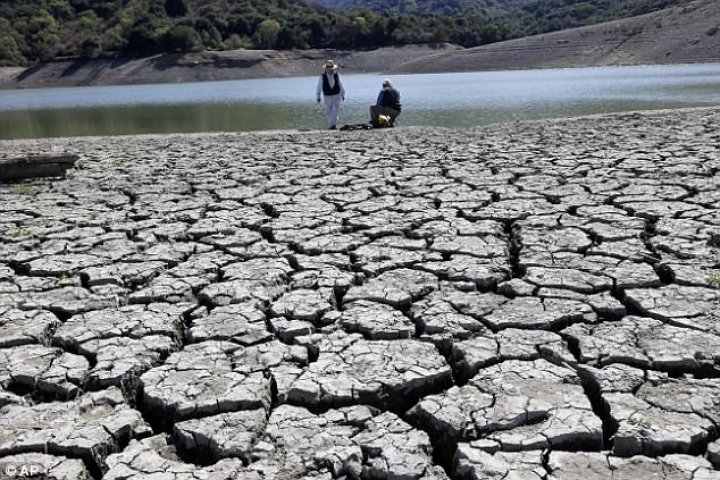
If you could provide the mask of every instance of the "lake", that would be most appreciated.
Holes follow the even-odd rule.
[[[324,108],[314,102],[317,77],[294,77],[197,83],[0,90],[0,139],[87,135],[268,130],[273,129],[325,129]],[[625,111],[720,105],[720,64],[527,70],[441,74],[394,75],[391,79],[402,95],[403,112],[398,122],[402,126],[437,126],[460,127],[485,125],[505,121],[561,117]],[[368,106],[375,101],[383,75],[342,75],[348,95],[341,114],[341,124],[365,123],[369,120]]]

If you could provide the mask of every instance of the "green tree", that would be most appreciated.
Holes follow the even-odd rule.
[[[173,26],[164,36],[163,43],[165,51],[176,52],[184,52],[201,50],[202,44],[200,36],[193,28],[183,25]]]
[[[0,66],[25,65],[25,59],[20,50],[14,37],[8,33],[0,34]],[[9,28],[8,30],[3,29],[4,32],[9,32]]]
[[[102,52],[102,44],[101,39],[96,34],[85,39],[80,46],[80,54],[85,57],[91,58],[95,58],[99,56]]]
[[[230,50],[247,49],[251,47],[252,45],[250,41],[247,37],[242,37],[237,34],[233,34],[223,42],[221,46],[223,49]]]
[[[41,9],[36,16],[32,17],[27,24],[26,36],[30,57],[39,62],[46,62],[52,60],[55,55],[56,48],[60,41],[59,30],[58,23],[47,10]]]
[[[201,49],[274,48],[350,48],[450,41],[468,47],[526,35],[594,23],[686,4],[688,0],[442,0],[326,0],[339,9],[331,10],[311,2],[282,0],[0,0],[0,65],[25,65],[51,60],[59,55],[102,56],[121,52],[132,55]]]
[[[438,45],[449,41],[449,32],[447,27],[443,24],[439,24],[435,26],[432,32],[431,41],[434,44]]]
[[[256,34],[259,46],[271,49],[276,45],[279,31],[281,27],[278,21],[271,19],[264,19],[258,26],[256,30]]]

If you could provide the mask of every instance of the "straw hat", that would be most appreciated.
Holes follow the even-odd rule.
[[[333,60],[329,59],[325,61],[325,68],[329,68],[333,70],[337,70],[337,66]]]

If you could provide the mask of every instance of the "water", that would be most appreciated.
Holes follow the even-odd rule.
[[[314,102],[317,76],[178,84],[79,87],[18,90],[0,90],[0,139],[88,135],[224,131],[244,131],[274,129],[316,129],[325,127],[324,108]],[[720,64],[697,64],[692,65],[558,69],[443,74],[397,75],[391,78],[402,94],[403,112],[398,122],[403,126],[428,125],[456,127],[484,125],[504,121],[561,117],[624,111],[720,105]],[[347,93],[340,124],[366,123],[369,117],[368,108],[375,99],[383,77],[379,75],[343,75]]]

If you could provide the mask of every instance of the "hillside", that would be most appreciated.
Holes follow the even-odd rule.
[[[420,45],[362,50],[336,50],[270,51],[248,50],[167,54],[134,59],[103,59],[54,62],[28,69],[0,68],[0,88],[23,88],[27,87],[145,83],[182,82],[287,76],[315,75],[326,57],[336,58],[344,73],[425,73],[532,68],[616,65],[663,64],[720,61],[720,13],[713,0],[696,0],[687,5],[624,20],[535,36],[467,49],[449,44],[436,46]]]
[[[360,51],[338,50],[271,51],[245,50],[156,55],[151,57],[119,60],[101,59],[52,62],[41,66],[25,69],[10,67],[0,68],[0,88],[24,88],[89,85],[168,83],[228,80],[237,79],[317,75],[321,72],[326,58],[333,58],[340,63],[342,73],[366,73],[387,71],[403,61],[431,56],[438,52],[455,50],[460,48],[452,45],[434,46],[411,45],[400,47],[385,47],[380,49]]]
[[[544,32],[592,24],[649,13],[673,6],[685,4],[690,0],[313,0],[316,4],[342,11],[352,11],[397,12],[414,15],[422,15],[430,13],[438,13],[446,15],[477,15],[486,19],[498,20],[501,24],[513,26],[524,34]]]
[[[400,45],[453,43],[465,47],[472,47],[532,34],[552,31],[650,12],[667,6],[684,4],[690,0],[316,0],[336,9],[330,9],[309,0],[104,0],[27,0],[20,2],[0,0],[0,66],[31,66],[64,59],[95,59],[136,58],[159,54],[250,49],[304,50],[311,49],[370,49]]]
[[[602,24],[512,40],[474,48],[439,53],[408,61],[396,66],[392,71],[398,73],[451,72],[504,69],[615,65],[665,64],[720,61],[720,11],[716,0],[696,0],[684,6],[674,7],[649,14]]]

